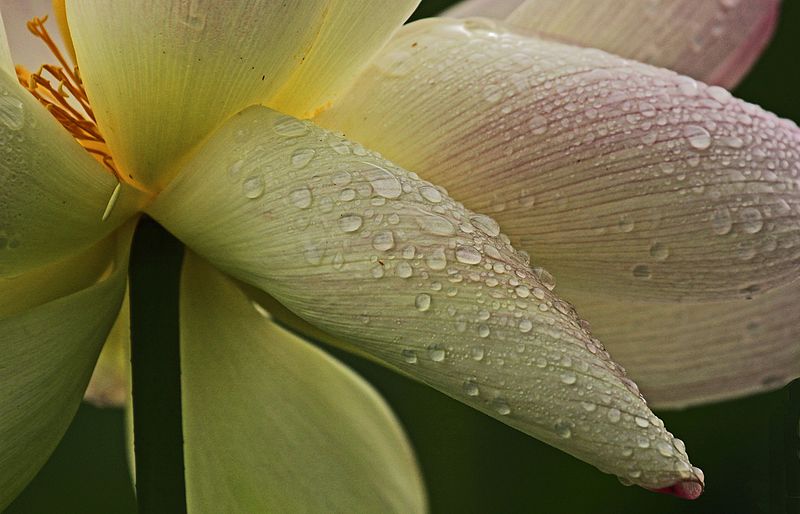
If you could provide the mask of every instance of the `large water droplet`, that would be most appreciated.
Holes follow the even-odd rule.
[[[466,395],[474,397],[479,395],[479,388],[477,382],[475,378],[469,378],[464,381],[463,386],[463,390]]]
[[[733,224],[730,212],[726,207],[722,206],[717,208],[714,212],[711,219],[712,229],[715,234],[724,235],[731,232]]]
[[[248,178],[242,183],[242,187],[245,197],[250,199],[254,199],[258,198],[263,195],[265,186],[262,176],[254,176]]]
[[[559,421],[554,424],[554,429],[557,435],[562,438],[570,438],[572,434],[570,425],[566,422],[562,421]]]
[[[363,162],[371,167],[363,172],[364,176],[369,180],[375,193],[382,197],[391,199],[398,198],[402,193],[402,186],[400,182],[396,177],[383,167],[367,162]]]
[[[374,249],[380,251],[387,251],[394,247],[394,237],[392,231],[383,231],[378,233],[373,237],[372,244]]]
[[[358,230],[362,225],[363,221],[361,216],[353,214],[345,214],[340,217],[339,222],[340,229],[345,232],[354,232]]]
[[[304,149],[298,149],[292,154],[291,158],[291,162],[294,167],[299,169],[305,167],[314,158],[315,154],[315,150],[310,148]]]
[[[406,363],[413,364],[417,363],[418,359],[415,351],[410,349],[405,349],[401,351],[401,357]]]
[[[498,414],[503,415],[507,415],[511,413],[511,409],[509,405],[505,399],[499,397],[492,400],[492,405],[494,409]]]
[[[492,237],[497,237],[500,233],[500,228],[496,221],[490,217],[485,215],[477,214],[470,217],[470,219],[476,227],[488,235]]]
[[[704,150],[710,147],[712,141],[710,133],[705,128],[695,125],[688,125],[684,127],[683,132],[690,146],[699,150]]]
[[[427,347],[428,354],[431,360],[435,362],[442,362],[445,358],[445,350],[440,344],[434,343]]]
[[[432,203],[440,203],[443,198],[440,192],[435,188],[431,186],[422,186],[420,189],[420,193],[423,198]]]
[[[426,262],[428,266],[431,270],[442,270],[447,266],[447,261],[444,248],[440,247],[436,247],[430,251],[426,257]]]
[[[741,209],[740,216],[742,229],[745,233],[752,234],[758,233],[762,229],[764,225],[761,212],[757,209],[752,207]]]
[[[413,272],[411,265],[404,261],[400,261],[396,266],[395,270],[397,276],[401,278],[408,278],[412,276]]]
[[[650,250],[650,254],[655,260],[662,261],[668,258],[669,254],[669,250],[667,246],[662,243],[656,242],[651,245]]]
[[[455,251],[455,255],[457,260],[462,263],[472,265],[477,264],[481,262],[482,256],[480,252],[472,246],[463,245],[457,247]]]

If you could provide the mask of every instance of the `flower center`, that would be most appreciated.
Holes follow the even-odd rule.
[[[31,73],[20,65],[16,65],[16,73],[19,81],[85,149],[121,182],[122,178],[114,163],[112,156],[101,134],[91,107],[77,66],[71,66],[45,27],[47,16],[40,18],[36,17],[27,23],[28,30],[35,36],[43,41],[60,65],[43,64],[36,73]]]

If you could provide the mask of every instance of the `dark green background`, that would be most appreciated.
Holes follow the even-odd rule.
[[[754,514],[785,511],[784,459],[782,440],[787,394],[785,390],[740,400],[678,412],[659,412],[670,430],[686,441],[693,462],[704,469],[707,479],[707,492],[697,501],[689,502],[620,485],[614,477],[603,475],[590,466],[472,410],[432,390],[358,359],[337,354],[371,381],[384,394],[402,420],[415,447],[427,484],[433,513],[443,513],[671,513]],[[119,410],[101,410],[84,404],[56,452],[34,480],[6,512],[10,514],[35,513],[134,513],[135,505],[124,456],[123,415]],[[786,1],[777,34],[771,46],[735,94],[788,118],[800,121],[800,74],[797,57],[800,46],[800,4],[795,0]],[[415,17],[432,16],[451,1],[424,0]]]

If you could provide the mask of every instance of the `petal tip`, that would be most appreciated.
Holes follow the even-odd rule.
[[[694,476],[688,479],[681,480],[670,486],[656,489],[652,489],[652,491],[670,495],[689,500],[695,500],[704,492],[704,479],[703,472],[698,468],[694,468]]]

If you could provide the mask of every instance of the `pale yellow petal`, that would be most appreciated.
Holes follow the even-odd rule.
[[[0,72],[0,131],[3,153],[0,161],[0,276],[16,275],[84,249],[108,235],[133,215],[144,202],[144,194],[124,185],[107,220],[102,219],[118,183],[111,173],[90,156],[46,110],[25,90],[19,85],[15,77]]]
[[[2,9],[0,9],[0,70],[11,76],[15,76],[15,69],[9,46],[4,23],[2,16]]]
[[[131,396],[130,337],[130,322],[129,299],[126,291],[123,303],[116,320],[103,346],[84,396],[84,400],[98,407],[124,407]]]
[[[588,47],[599,48],[621,56],[671,69],[706,82],[731,88],[735,86],[755,62],[771,38],[777,23],[780,0],[729,0],[709,1],[687,0],[527,0],[506,19],[511,24],[540,34],[544,37]]]
[[[488,20],[454,21],[436,19],[406,25],[347,94],[317,121],[380,152],[400,165],[444,186],[468,207],[492,214],[512,239],[565,284],[649,300],[692,299],[707,301],[751,296],[796,278],[800,269],[800,196],[796,185],[800,171],[800,130],[797,125],[736,99],[720,87],[709,87],[668,71],[621,59],[597,50],[587,50],[517,35]]]
[[[20,312],[0,315],[0,431],[0,509],[5,508],[33,477],[55,448],[77,409],[100,350],[118,312],[125,289],[128,250],[132,231],[130,226],[116,236],[116,254],[110,274],[98,282]],[[24,294],[29,288],[7,290],[4,286],[3,295],[12,295],[24,301]],[[105,247],[101,244],[97,250],[104,253]],[[34,277],[31,286],[38,282],[38,277]],[[27,281],[27,275],[16,280]]]
[[[800,325],[797,321],[798,304],[800,300],[800,284],[795,282],[749,300],[696,304],[664,304],[623,301],[603,295],[576,290],[562,291],[591,322],[593,332],[603,340],[608,350],[638,384],[653,408],[677,408],[739,397],[775,389],[800,376]]]
[[[375,390],[354,373],[317,348],[274,324],[231,280],[192,254],[185,259],[181,285],[181,363],[188,508],[190,512],[313,512],[418,513],[426,511],[426,499],[421,477],[409,444],[397,420]]]
[[[152,215],[194,250],[231,275],[265,290],[302,318],[344,340],[376,359],[504,422],[623,478],[648,488],[675,487],[679,495],[698,496],[702,480],[630,382],[586,330],[572,308],[551,292],[552,278],[545,270],[529,268],[525,256],[516,252],[491,218],[469,211],[441,190],[360,146],[314,125],[256,106],[235,116],[209,140],[150,208]]]
[[[101,129],[121,170],[157,190],[171,178],[179,159],[228,116],[252,104],[269,101],[285,89],[280,103],[300,113],[312,110],[328,101],[381,45],[414,7],[415,1],[375,2],[364,0],[256,0],[248,2],[190,2],[77,0],[67,3],[67,17],[82,76]]]

